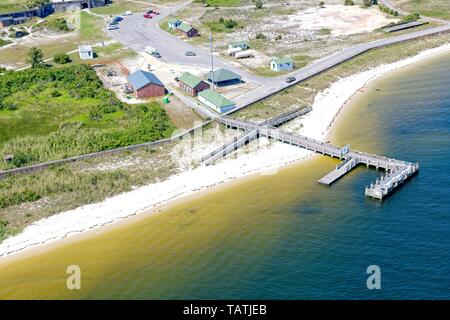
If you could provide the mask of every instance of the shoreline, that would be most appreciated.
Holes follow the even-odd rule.
[[[241,152],[237,158],[223,160],[212,166],[203,166],[177,174],[164,181],[144,186],[131,191],[114,196],[98,203],[83,206],[72,210],[66,211],[38,221],[27,227],[19,234],[6,239],[0,244],[0,258],[4,259],[17,253],[39,248],[62,239],[70,238],[75,235],[80,235],[103,226],[112,226],[120,221],[125,222],[137,217],[146,217],[161,212],[164,207],[192,196],[200,195],[228,182],[251,176],[275,174],[278,168],[302,161],[311,157],[312,152],[279,143],[271,143],[266,139],[260,139],[257,150],[249,154]],[[435,48],[425,50],[414,56],[396,62],[375,67],[338,80],[316,95],[312,111],[304,117],[296,119],[287,125],[288,129],[312,138],[324,141],[330,138],[334,124],[341,112],[356,95],[373,80],[387,74],[418,62],[450,51],[450,43]]]

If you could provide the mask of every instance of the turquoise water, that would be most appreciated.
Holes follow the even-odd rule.
[[[55,248],[0,266],[0,296],[14,298],[122,298],[185,299],[413,299],[450,299],[450,55],[412,67],[376,82],[352,104],[342,117],[332,140],[341,145],[351,142],[352,148],[421,163],[420,173],[393,195],[381,203],[364,197],[364,188],[380,174],[361,166],[329,188],[317,184],[317,180],[334,168],[336,161],[322,157],[315,158],[306,164],[291,166],[272,176],[259,176],[233,184],[167,209],[160,215],[147,217],[120,227],[62,244]],[[70,264],[79,264],[83,273],[83,290],[68,292],[65,288],[65,267]],[[368,290],[366,286],[366,267],[377,264],[381,269],[381,290]]]

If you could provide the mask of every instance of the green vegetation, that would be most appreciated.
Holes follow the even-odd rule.
[[[378,5],[379,9],[385,13],[389,14],[396,17],[399,15],[397,11],[395,10],[393,10],[387,7],[380,3]]]
[[[28,54],[27,63],[31,64],[32,69],[33,68],[36,68],[44,66],[43,58],[44,56],[42,50],[36,47],[32,47],[29,51]],[[0,101],[0,109],[1,107],[1,99]]]
[[[197,3],[201,3],[206,4],[209,6],[216,7],[230,7],[237,6],[241,5],[242,1],[240,0],[199,0],[194,1]]]
[[[80,19],[80,37],[82,41],[90,41],[95,40],[99,41],[107,39],[103,31],[104,21],[102,18],[92,15],[86,12],[81,12]]]
[[[207,21],[203,22],[205,25],[209,27],[211,31],[216,32],[230,32],[235,31],[232,29],[238,28],[242,28],[243,26],[242,24],[237,21],[230,19],[225,19],[222,17],[217,21]]]
[[[331,33],[331,29],[327,28],[323,28],[319,30],[319,34],[322,35],[330,35]]]
[[[26,4],[28,8],[33,8],[47,4],[51,1],[49,0],[27,0]]]
[[[308,64],[314,60],[314,58],[306,55],[296,55],[291,57],[294,62],[295,66],[295,68],[302,68],[308,65]]]
[[[120,14],[125,11],[140,12],[145,10],[149,7],[146,4],[138,1],[128,0],[115,0],[107,6],[101,7],[91,8],[92,12],[103,15],[116,15]]]
[[[345,0],[344,3],[345,6],[353,6],[354,4],[353,0]]]
[[[113,92],[105,89],[92,68],[86,65],[72,65],[59,68],[38,68],[15,72],[6,72],[0,79],[0,156],[13,155],[14,160],[0,164],[0,168],[11,168],[103,150],[155,140],[168,137],[175,128],[162,107],[156,102],[132,106],[123,103],[116,98]]]
[[[7,222],[6,222],[2,220],[0,220],[0,241],[4,240],[8,235],[7,228]]]
[[[262,0],[256,0],[255,3],[255,8],[259,10],[263,8],[263,4]]]
[[[53,61],[56,63],[61,64],[66,64],[71,62],[71,59],[69,55],[65,53],[58,53],[53,57]]]
[[[119,193],[130,191],[135,187],[165,179],[178,171],[171,158],[170,153],[172,146],[164,146],[157,149],[146,149],[130,152],[125,152],[112,156],[78,162],[74,164],[54,167],[32,174],[17,176],[10,176],[0,180],[0,241],[7,236],[20,232],[23,228],[33,222],[59,212],[72,209],[83,205],[100,201]],[[117,166],[117,163],[123,163],[128,161],[139,163],[139,165]],[[111,167],[107,170],[101,170],[102,166]]]
[[[411,21],[420,19],[420,14],[418,13],[413,13],[402,17],[401,22],[405,22],[403,23],[409,22]]]
[[[59,31],[66,31],[64,32],[70,31],[70,29],[65,19],[61,17],[54,19],[48,19],[44,24],[44,26],[52,30]]]
[[[0,47],[7,45],[11,43],[13,42],[9,40],[5,40],[0,38]]]
[[[362,2],[362,6],[366,8],[376,4],[378,3],[377,0],[363,0]]]
[[[27,0],[0,0],[0,14],[5,13],[23,10],[26,10],[27,8],[26,4]]]
[[[398,6],[405,11],[410,12],[417,12],[422,15],[425,16],[440,18],[446,19],[450,19],[450,9],[448,0],[405,0],[403,1],[396,1]]]

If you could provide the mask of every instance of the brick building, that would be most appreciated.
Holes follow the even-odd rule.
[[[163,83],[152,73],[142,70],[138,70],[127,77],[128,84],[132,89],[134,93],[135,97],[140,99],[145,98],[158,96],[162,96],[166,93]]]

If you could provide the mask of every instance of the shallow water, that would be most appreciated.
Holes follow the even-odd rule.
[[[333,133],[332,142],[342,145],[350,143],[353,148],[420,163],[421,172],[391,197],[381,203],[364,197],[364,188],[381,173],[361,166],[329,188],[318,184],[317,180],[333,169],[338,162],[318,155],[304,163],[290,166],[271,176],[257,176],[231,183],[216,190],[170,207],[160,214],[137,219],[106,230],[98,230],[86,236],[72,238],[38,254],[28,254],[9,262],[0,262],[0,297],[7,298],[196,298],[265,299],[328,298],[335,299],[450,298],[450,176],[450,55],[408,68],[377,81],[356,98],[340,117]],[[72,264],[80,265],[82,273],[82,290],[66,290],[66,267]],[[366,286],[366,267],[374,264],[381,267],[382,290],[368,290]]]

